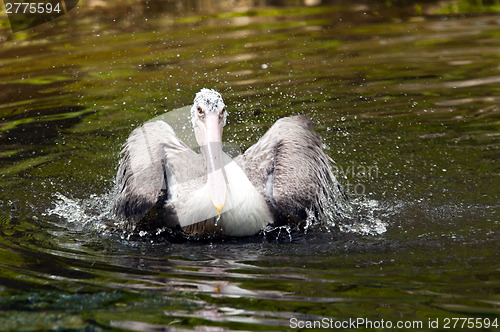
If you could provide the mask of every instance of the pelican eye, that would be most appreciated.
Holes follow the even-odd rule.
[[[219,119],[222,120],[224,116],[225,111],[226,111],[225,107],[224,107],[219,114]]]
[[[204,115],[204,111],[203,110],[199,105],[197,108],[198,115],[201,117],[205,116]]]

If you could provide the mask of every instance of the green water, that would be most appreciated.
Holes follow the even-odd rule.
[[[55,21],[13,34],[3,11],[0,15],[0,324],[2,330],[249,330],[292,330],[298,322],[326,320],[338,324],[359,318],[373,321],[423,323],[415,328],[431,330],[430,321],[439,323],[438,327],[459,329],[465,320],[482,323],[482,329],[496,329],[490,322],[500,319],[500,261],[499,174],[500,16],[495,2],[428,2],[408,5],[340,2],[309,7],[294,2],[282,7],[198,1],[175,3],[126,1],[111,4],[87,1]],[[215,88],[223,94],[229,113],[224,139],[245,149],[255,142],[279,117],[304,113],[316,122],[328,154],[334,159],[339,180],[370,223],[327,229],[315,227],[291,240],[259,237],[202,243],[170,243],[162,239],[130,238],[117,228],[108,206],[122,144],[134,128],[168,110],[190,104],[201,87]]]

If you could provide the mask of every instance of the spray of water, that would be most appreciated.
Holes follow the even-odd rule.
[[[387,218],[398,207],[392,207],[386,203],[364,197],[358,197],[350,201],[338,200],[331,196],[322,195],[319,200],[322,208],[319,214],[308,210],[308,218],[300,224],[292,225],[268,226],[260,233],[263,237],[288,241],[292,241],[297,234],[302,235],[312,232],[324,232],[354,234],[358,234],[362,236],[376,236],[386,232],[388,225]],[[79,228],[84,228],[106,234],[115,232],[124,239],[129,239],[134,235],[141,237],[156,237],[168,234],[169,230],[165,227],[161,227],[151,232],[143,231],[137,232],[132,228],[123,228],[124,223],[113,215],[112,208],[112,201],[113,193],[111,192],[100,195],[92,194],[88,198],[78,199],[70,198],[60,193],[55,193],[54,206],[46,211],[43,215],[55,217],[62,223],[67,223],[66,227]],[[216,226],[221,216],[214,221]]]

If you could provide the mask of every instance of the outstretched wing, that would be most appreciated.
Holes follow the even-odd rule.
[[[312,130],[313,123],[306,116],[293,116],[278,120],[257,143],[248,149],[241,157],[236,160],[244,170],[252,183],[264,196],[277,217],[282,216],[303,219],[307,218],[307,209],[317,214],[324,214],[326,206],[326,201],[343,202],[346,198],[334,175],[330,164],[332,160],[322,150],[320,136]]]
[[[123,156],[120,163],[116,179],[117,194],[114,204],[114,211],[118,216],[133,222],[138,222],[152,210],[159,209],[161,214],[165,202],[173,195],[172,188],[174,183],[188,180],[203,171],[201,160],[201,156],[193,151],[176,136],[172,128],[165,121],[148,122],[133,131],[126,143],[122,151]]]

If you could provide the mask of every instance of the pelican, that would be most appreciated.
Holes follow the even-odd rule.
[[[176,229],[190,236],[250,236],[258,233],[267,227],[298,223],[311,216],[326,216],[325,210],[340,205],[346,198],[332,171],[331,160],[322,149],[321,137],[311,128],[313,124],[306,116],[293,116],[280,119],[252,146],[244,153],[232,158],[222,150],[222,137],[228,114],[222,96],[214,90],[203,89],[195,95],[190,111],[190,118],[200,153],[194,151],[178,137],[170,125],[163,121],[149,122],[134,130],[124,145],[116,179],[116,196],[114,202],[114,213],[135,230]]]

